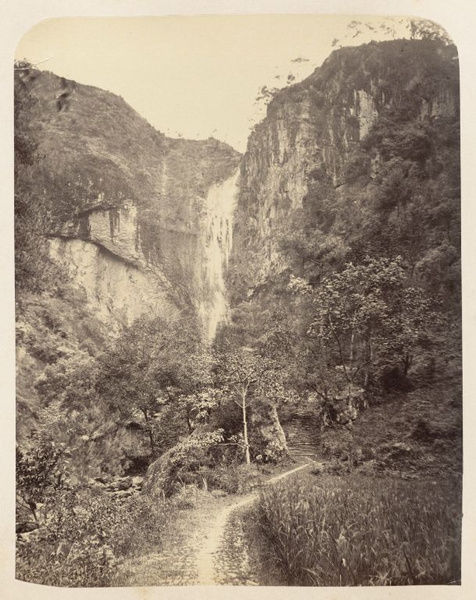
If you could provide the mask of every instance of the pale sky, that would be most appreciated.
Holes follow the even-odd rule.
[[[256,97],[261,86],[284,87],[288,74],[292,73],[298,81],[312,73],[332,51],[332,42],[337,37],[342,45],[359,44],[375,39],[391,39],[396,34],[378,29],[383,20],[376,17],[304,15],[250,15],[229,16],[216,16],[113,18],[65,18],[42,21],[24,36],[17,48],[16,59],[25,58],[42,69],[81,83],[96,86],[122,96],[136,111],[160,131],[172,137],[182,136],[189,139],[217,138],[244,152],[250,128],[264,116],[263,103],[256,105]],[[377,30],[364,25],[362,34],[353,37],[356,30],[348,25],[354,20],[364,21]],[[394,25],[401,38],[405,28],[395,20]],[[296,58],[309,59],[305,61],[293,62]]]

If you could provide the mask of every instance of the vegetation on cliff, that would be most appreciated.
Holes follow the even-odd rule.
[[[263,553],[285,575],[285,583],[303,585],[384,584],[458,581],[460,499],[453,501],[450,489],[460,486],[461,460],[460,198],[458,68],[456,48],[439,40],[397,41],[338,50],[309,78],[274,95],[265,120],[254,129],[242,165],[242,185],[237,210],[237,234],[228,279],[233,306],[232,327],[246,344],[258,344],[273,326],[280,328],[287,345],[288,366],[300,399],[296,406],[284,406],[279,413],[285,429],[312,414],[314,443],[321,457],[331,461],[326,469],[340,477],[326,482],[345,505],[344,509],[324,490],[308,487],[295,491],[294,486],[264,495],[257,513],[263,539]],[[413,503],[420,491],[395,483],[394,494],[367,508],[376,519],[372,524],[359,523],[361,512],[356,506],[370,497],[375,501],[381,476],[391,486],[395,478],[424,479],[422,499],[434,485],[441,491],[437,502],[424,504],[422,548],[434,548],[427,553],[405,545],[413,533],[395,513],[399,504]],[[405,555],[379,545],[393,538],[394,547],[405,546]],[[446,538],[431,528],[435,520],[447,527]],[[378,535],[376,540],[358,538],[370,529]],[[417,503],[407,511],[418,521]],[[353,489],[353,472],[364,478]],[[390,524],[381,519],[386,510],[393,516]]]
[[[228,178],[236,168],[240,155],[229,146],[214,139],[195,141],[167,138],[131,109],[122,98],[100,89],[78,84],[47,72],[40,72],[27,64],[19,63],[15,71],[15,102],[16,268],[17,291],[38,286],[45,277],[43,266],[47,263],[47,250],[43,250],[39,259],[36,250],[46,247],[45,237],[57,235],[89,239],[87,216],[96,211],[111,211],[111,218],[117,220],[117,210],[132,205],[138,209],[136,238],[131,242],[135,251],[138,244],[145,261],[161,267],[176,287],[191,294],[183,280],[184,265],[175,258],[169,246],[174,245],[169,232],[180,231],[192,238],[198,235],[203,202],[210,186]],[[55,287],[55,275],[41,283],[42,289]],[[101,239],[94,242],[101,246]]]
[[[228,280],[234,307],[234,324],[244,337],[263,335],[269,326],[266,306],[280,304],[289,330],[296,332],[296,356],[309,356],[305,369],[308,389],[326,397],[316,383],[317,379],[338,398],[349,383],[377,401],[386,393],[431,384],[435,376],[457,383],[460,375],[460,238],[458,67],[454,47],[435,40],[400,40],[338,50],[309,78],[278,93],[268,106],[268,116],[252,135],[242,165],[243,180],[237,210],[237,232]]]

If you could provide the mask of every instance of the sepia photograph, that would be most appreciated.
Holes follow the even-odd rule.
[[[55,588],[135,588],[183,586],[239,586],[322,588],[394,586],[461,586],[463,463],[460,87],[459,50],[443,23],[408,15],[331,14],[237,14],[174,16],[48,18],[29,29],[18,43],[13,64],[15,327],[16,342],[15,580]]]

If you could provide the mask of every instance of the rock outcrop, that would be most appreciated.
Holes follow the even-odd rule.
[[[252,411],[250,416],[251,434],[250,438],[251,446],[255,446],[260,453],[255,459],[265,462],[279,462],[288,455],[288,450],[286,437],[280,422],[276,406],[271,403],[263,402]]]

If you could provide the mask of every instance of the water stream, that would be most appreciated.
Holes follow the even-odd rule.
[[[233,219],[236,201],[238,186],[239,168],[235,173],[228,179],[221,183],[213,185],[209,189],[206,201],[206,212],[204,217],[203,236],[203,259],[201,275],[203,292],[199,307],[199,314],[204,325],[207,338],[211,341],[214,337],[219,323],[228,321],[228,305],[224,275],[229,259],[232,247]]]

